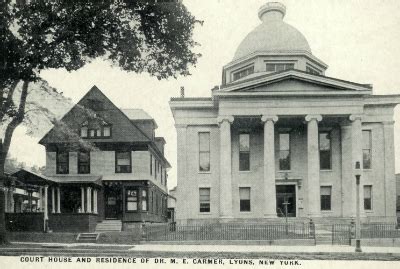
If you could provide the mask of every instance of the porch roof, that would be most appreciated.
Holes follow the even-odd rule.
[[[84,175],[76,175],[72,176],[68,175],[69,176],[53,176],[49,177],[51,180],[61,185],[64,184],[93,184],[98,186],[102,186],[101,179],[102,181],[102,176]]]
[[[11,176],[15,178],[16,182],[16,186],[23,188],[24,188],[24,186],[28,187],[29,186],[36,186],[53,185],[57,183],[51,179],[50,178],[43,175],[41,175],[26,169],[20,169],[20,170],[12,174]]]

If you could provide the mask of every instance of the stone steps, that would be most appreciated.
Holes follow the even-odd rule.
[[[99,236],[99,233],[79,233],[76,239],[79,242],[94,243],[98,240]]]

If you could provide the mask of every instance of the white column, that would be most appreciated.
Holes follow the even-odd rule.
[[[57,187],[57,213],[61,213],[61,199],[60,195],[61,197],[60,187]]]
[[[232,167],[231,134],[231,124],[234,119],[232,116],[228,116],[224,117],[219,117],[218,119],[220,135],[220,190],[219,194],[220,200],[220,214],[221,218],[233,218],[233,210],[232,206],[233,202],[232,197]]]
[[[342,190],[341,189],[342,197],[342,216],[350,218],[351,217],[355,217],[355,180],[353,172],[354,166],[352,158],[352,136],[351,125],[348,124],[348,122],[344,122],[341,126],[341,148],[342,160],[341,164],[342,168],[341,182]]]
[[[265,198],[264,207],[264,216],[270,218],[277,217],[276,208],[276,193],[275,170],[275,149],[274,126],[275,123],[278,119],[278,117],[274,115],[264,115],[261,119],[264,123],[264,163],[263,167],[264,175],[264,200]]]
[[[308,115],[304,118],[307,122],[307,156],[308,178],[307,182],[308,190],[308,215],[311,217],[320,217],[320,174],[319,151],[319,143],[318,122],[322,120],[322,115]]]
[[[363,161],[362,144],[363,140],[362,131],[362,119],[361,115],[351,115],[349,118],[351,122],[352,152],[352,167],[353,171],[352,182],[353,182],[352,187],[353,197],[356,197],[356,181],[355,177],[356,173],[361,173],[360,182],[360,193],[359,197],[360,201],[359,205],[360,207],[360,213],[361,217],[365,217],[364,204],[364,193],[363,188],[364,184],[363,171],[362,173],[363,167]],[[359,162],[361,171],[356,172],[355,167],[357,162]],[[355,204],[353,205],[354,209],[354,217],[356,212],[356,208]]]
[[[52,204],[52,211],[50,212],[55,213],[55,187],[51,187]]]
[[[44,210],[44,216],[45,220],[48,220],[48,186],[45,186],[44,189],[44,198],[43,202]]]
[[[91,187],[87,187],[87,213],[92,213],[92,208],[91,193],[91,189],[92,189]]]
[[[386,217],[390,217],[396,219],[396,190],[395,167],[394,139],[394,124],[393,120],[388,122],[383,122],[384,138],[384,145],[385,151],[384,149],[385,184],[385,188],[384,192],[385,196],[385,213]]]
[[[98,213],[97,202],[97,189],[94,189],[93,192],[93,213],[96,214]]]
[[[86,212],[85,209],[85,188],[83,187],[81,187],[81,213],[85,213]]]

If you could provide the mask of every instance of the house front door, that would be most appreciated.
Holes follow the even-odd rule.
[[[105,189],[105,218],[108,219],[120,219],[122,215],[122,193],[120,188],[116,187],[108,187],[106,188]]]
[[[296,190],[295,185],[277,185],[276,188],[277,211],[277,216],[280,217],[285,217],[287,213],[287,217],[296,217]]]

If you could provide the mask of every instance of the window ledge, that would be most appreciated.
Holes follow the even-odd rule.
[[[244,174],[248,173],[252,173],[253,171],[250,170],[246,171],[248,170],[244,171],[239,171],[241,170],[237,171],[240,173],[244,173]]]
[[[332,213],[335,211],[331,210],[320,210],[322,214],[325,213]]]
[[[331,169],[323,169],[325,170],[320,170],[320,172],[333,172],[333,170]]]
[[[371,172],[374,170],[371,168],[367,169],[362,169],[364,173],[365,172]]]
[[[291,170],[278,170],[278,173],[290,173],[293,171]]]
[[[199,215],[212,215],[212,213],[210,212],[199,212]]]
[[[251,214],[254,212],[250,211],[239,211],[240,214]]]
[[[198,174],[211,174],[211,171],[198,171]]]

